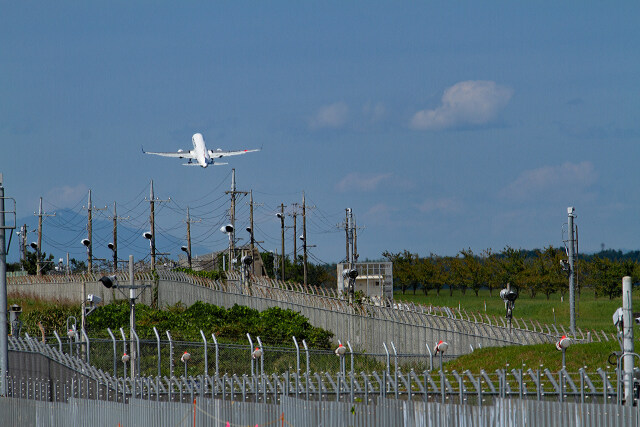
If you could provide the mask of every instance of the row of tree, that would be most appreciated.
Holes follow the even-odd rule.
[[[434,291],[439,295],[441,290],[447,289],[451,295],[455,289],[459,289],[464,295],[469,289],[477,295],[481,289],[488,289],[492,296],[494,291],[502,289],[508,283],[521,293],[525,293],[533,298],[539,294],[543,294],[549,299],[552,294],[559,293],[564,296],[568,291],[568,271],[563,269],[561,261],[567,259],[566,250],[550,246],[543,249],[528,251],[507,247],[497,253],[488,248],[477,254],[470,249],[461,250],[455,257],[444,257],[433,254],[425,258],[406,250],[398,253],[384,252],[383,256],[393,263],[394,279],[394,286],[404,293],[408,290],[413,290],[414,295],[419,288],[427,295],[430,291]],[[621,279],[625,276],[631,276],[635,284],[640,276],[640,264],[633,259],[621,257],[617,259],[598,254],[589,256],[580,256],[575,263],[578,290],[590,288],[596,296],[607,296],[611,299],[621,294]]]

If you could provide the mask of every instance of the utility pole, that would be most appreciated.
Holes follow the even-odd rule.
[[[293,220],[293,267],[297,266],[297,231],[296,226],[297,212],[295,209],[298,203],[294,203],[294,210],[292,214]]]
[[[285,228],[284,223],[284,207],[283,203],[281,203],[279,216],[281,223],[281,255],[282,253],[281,262],[281,275],[283,282],[285,279],[285,247],[284,232]]]
[[[155,270],[156,261],[155,226],[155,202],[166,202],[171,200],[170,198],[166,200],[160,200],[155,197],[154,193],[153,180],[151,180],[150,185],[150,195],[149,199],[150,207],[150,215],[149,219],[150,225],[150,239],[149,237],[150,244],[151,270]]]
[[[304,285],[307,286],[307,250],[306,217],[306,209],[305,194],[303,190],[302,206],[303,226],[302,242],[303,240],[303,267]]]
[[[88,273],[92,273],[92,258],[93,260],[92,251],[92,209],[91,190],[89,190],[88,197],[88,223],[87,228],[89,244],[87,245],[88,267]]]
[[[255,242],[254,237],[254,206],[252,194],[252,190],[250,190],[250,239],[251,261],[252,259],[251,266],[251,274],[254,274],[255,261],[254,246]]]
[[[42,205],[42,197],[40,197],[39,202],[39,209],[38,214],[33,214],[38,216],[38,229],[37,246],[36,250],[37,262],[37,275],[40,276],[42,268],[42,259],[41,261],[42,253],[42,228],[43,216],[55,216],[55,214],[47,214],[43,212]],[[26,224],[25,229],[26,231]]]
[[[19,244],[20,259],[21,263],[26,260],[27,236],[27,225],[25,224],[20,227],[20,232],[16,233],[20,235]],[[24,267],[22,264],[22,268],[24,271]]]
[[[113,209],[113,240],[112,245],[113,243],[113,273],[117,272],[118,265],[117,246],[117,219],[118,221],[116,203],[114,200]]]
[[[229,234],[230,239],[229,246],[229,272],[234,270],[233,260],[235,259],[235,217],[236,195],[239,194],[246,195],[249,193],[245,191],[236,191],[235,167],[232,170],[232,176],[231,191],[224,192],[231,195],[231,203],[229,217],[230,215],[230,222],[232,226],[232,230]]]
[[[187,209],[187,217],[186,221],[187,227],[187,245],[186,250],[189,270],[190,269],[192,268],[191,244],[191,237],[190,224],[194,222],[198,222],[202,221],[200,219],[196,221],[192,220],[190,216],[190,211],[188,206]],[[184,250],[184,247],[182,247],[182,250]]]
[[[108,246],[113,252],[113,273],[117,272],[118,266],[117,241],[117,221],[120,219],[127,219],[130,217],[118,217],[117,214],[116,203],[114,200],[113,209],[113,242],[109,243]]]
[[[191,221],[190,216],[189,207],[187,207],[187,218],[186,222],[187,226],[187,246],[188,264],[190,270],[192,268],[191,249],[191,238],[190,227]]]
[[[573,338],[575,338],[576,334],[576,326],[575,293],[575,269],[576,243],[574,233],[574,225],[575,211],[574,207],[567,207],[568,217],[568,251],[569,273],[569,289],[570,311],[570,330]]]
[[[8,333],[7,310],[7,294],[6,271],[7,273],[6,259],[7,249],[5,241],[5,229],[15,229],[15,200],[4,197],[3,176],[0,172],[0,321],[0,396],[7,396],[8,386],[7,382],[8,374]],[[6,225],[5,220],[5,214],[13,215],[13,225]],[[5,200],[11,200],[13,203],[13,210],[5,210]]]
[[[155,270],[155,263],[156,259],[155,246],[155,198],[153,184],[153,180],[151,180],[150,187],[150,200],[149,198],[150,206],[150,231],[151,235],[150,242],[151,269],[152,271]],[[133,316],[135,316],[135,310],[134,312]]]

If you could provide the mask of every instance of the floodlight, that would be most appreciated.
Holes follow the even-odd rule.
[[[88,294],[87,298],[87,302],[88,302],[92,304],[98,304],[103,301],[101,300],[103,299],[98,296],[93,294]]]
[[[305,239],[304,235],[300,235],[299,238],[300,240],[304,241]]]
[[[89,247],[91,243],[91,241],[90,240],[85,238],[81,240],[81,244],[85,246],[85,247]]]
[[[151,240],[153,236],[151,232],[144,232],[143,235],[144,238],[150,240]]]
[[[250,227],[246,227],[246,231],[249,233],[253,232],[252,231],[252,228]]]
[[[104,276],[99,279],[100,282],[107,288],[118,287],[118,283],[115,275],[112,275],[108,276]]]
[[[30,248],[31,247],[36,250],[38,249],[38,246],[36,242],[31,242],[30,244]]]
[[[276,212],[276,216],[281,219],[283,218],[283,214],[278,212],[277,214]]]
[[[245,265],[248,265],[252,264],[253,260],[251,256],[250,255],[246,255],[241,258],[241,262]]]
[[[613,322],[614,326],[619,328],[622,329],[623,327],[623,310],[620,306],[614,313],[612,317]]]
[[[109,242],[107,246],[108,246],[109,249],[113,251],[115,248],[115,247],[114,243],[110,242]]]
[[[188,253],[188,248],[185,246],[181,246],[181,250]]]
[[[226,225],[221,227],[220,230],[221,232],[226,233],[230,233],[234,231],[234,228],[232,224],[228,224]]]

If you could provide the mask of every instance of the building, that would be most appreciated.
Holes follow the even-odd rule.
[[[393,271],[392,262],[363,262],[355,264],[358,274],[355,285],[355,292],[359,291],[370,297],[375,297],[379,298],[383,296],[393,300]],[[348,279],[344,279],[342,272],[349,267],[349,263],[339,263],[337,266],[337,288],[339,292],[346,292],[348,285]]]

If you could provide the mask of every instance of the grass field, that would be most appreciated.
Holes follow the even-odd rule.
[[[491,297],[488,290],[481,290],[478,297],[471,291],[467,291],[466,295],[455,289],[451,297],[445,288],[438,297],[432,290],[427,297],[419,291],[414,296],[413,292],[407,292],[403,295],[399,292],[394,292],[394,298],[398,301],[406,301],[428,305],[454,307],[460,307],[469,312],[479,312],[502,317],[506,315],[504,303],[495,290]],[[522,293],[514,305],[513,317],[536,320],[543,324],[550,324],[563,325],[568,332],[570,323],[568,293],[562,302],[560,294],[552,295],[548,301],[544,295],[540,295],[533,299]],[[621,297],[610,300],[606,297],[594,298],[593,292],[587,291],[576,297],[576,326],[584,330],[595,330],[616,333],[615,327],[612,322],[612,316],[616,309],[622,306],[622,301]],[[640,293],[636,291],[633,295],[633,301],[634,311],[640,312]]]
[[[535,345],[477,349],[471,354],[463,356],[445,364],[446,370],[462,372],[468,369],[475,374],[482,369],[489,372],[499,369],[540,369],[547,368],[554,373],[561,369],[562,355],[551,343]],[[451,297],[447,289],[438,296],[434,292],[427,296],[421,293],[406,292],[404,296],[400,291],[393,294],[396,301],[406,301],[435,306],[460,307],[468,312],[479,312],[504,317],[505,307],[497,292],[490,296],[488,290],[482,290],[477,298],[473,292],[467,291],[466,296],[456,290]],[[552,295],[548,301],[544,295],[532,299],[527,295],[521,294],[515,305],[513,317],[536,320],[542,323],[563,325],[568,332],[570,323],[568,294],[562,302],[560,295]],[[576,326],[584,330],[597,330],[615,334],[617,331],[612,322],[612,316],[616,309],[622,306],[621,297],[610,300],[606,298],[594,298],[593,292],[583,292],[580,298],[576,297]],[[568,372],[575,372],[584,367],[589,373],[601,368],[606,371],[612,371],[616,368],[608,363],[607,359],[612,352],[621,350],[616,340],[586,344],[574,344],[566,350],[566,364]],[[634,292],[633,299],[634,312],[640,312],[640,293]],[[634,329],[635,338],[640,337],[640,328],[636,325]],[[640,344],[636,343],[636,352],[640,351]]]

